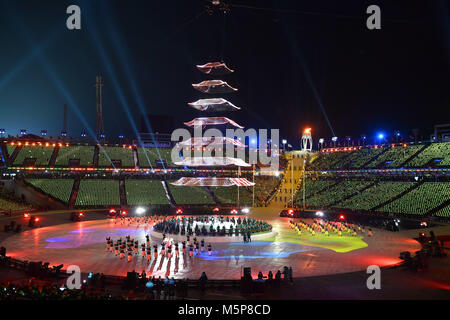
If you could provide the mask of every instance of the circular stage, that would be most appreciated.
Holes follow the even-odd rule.
[[[165,236],[173,241],[181,242],[186,240],[186,235],[190,235],[191,238],[197,237],[205,240],[205,242],[213,243],[228,242],[239,242],[243,241],[243,232],[247,233],[246,229],[234,232],[241,227],[245,229],[247,223],[255,223],[251,237],[253,241],[276,236],[276,232],[272,231],[272,227],[264,221],[240,216],[176,216],[163,221],[158,222],[163,225],[158,228],[158,223],[155,225],[151,234],[153,238],[161,239]],[[171,222],[172,232],[167,230]],[[175,232],[175,225],[178,229]],[[222,230],[224,231],[221,233],[217,231]],[[162,230],[166,230],[164,233]]]
[[[82,272],[90,272],[124,276],[130,271],[142,272],[145,268],[147,275],[166,277],[197,279],[204,270],[210,279],[240,279],[243,267],[250,267],[254,277],[261,270],[265,275],[270,269],[274,273],[285,266],[292,267],[294,277],[314,276],[366,270],[369,265],[390,266],[400,262],[399,252],[420,250],[420,245],[416,241],[405,236],[400,232],[391,232],[373,229],[374,234],[371,238],[366,236],[350,237],[313,237],[306,235],[300,236],[290,228],[287,218],[265,218],[273,227],[273,233],[257,239],[253,236],[251,243],[244,243],[240,237],[231,242],[212,243],[212,256],[205,251],[190,258],[187,253],[177,258],[159,255],[155,260],[152,253],[152,259],[148,263],[141,255],[139,246],[139,255],[134,255],[130,263],[106,250],[106,237],[116,240],[128,236],[144,244],[146,233],[151,235],[151,244],[161,244],[161,239],[152,233],[151,229],[135,225],[123,226],[108,220],[85,221],[35,229],[10,236],[0,244],[7,248],[7,255],[21,260],[49,262],[53,265],[64,264],[64,270],[70,265],[78,265]],[[205,238],[205,248],[209,241]],[[199,241],[204,237],[197,236]]]

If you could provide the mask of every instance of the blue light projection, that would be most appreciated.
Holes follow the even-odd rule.
[[[99,243],[105,243],[106,237],[125,237],[129,235],[134,238],[143,237],[146,235],[145,231],[140,229],[122,228],[113,228],[105,230],[98,228],[81,228],[73,231],[69,231],[67,235],[60,236],[56,237],[47,238],[45,241],[49,243],[45,248],[54,249],[60,249],[75,248],[87,245]]]

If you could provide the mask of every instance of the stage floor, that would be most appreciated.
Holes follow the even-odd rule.
[[[204,270],[210,279],[240,279],[243,267],[251,267],[254,277],[260,270],[266,275],[270,269],[274,274],[285,266],[293,267],[293,277],[304,277],[342,273],[366,270],[369,265],[388,266],[400,262],[399,253],[403,251],[415,252],[420,249],[420,244],[401,232],[391,232],[374,229],[373,237],[331,238],[299,236],[288,226],[288,218],[266,218],[276,232],[277,236],[247,243],[238,242],[220,243],[212,243],[213,253],[210,257],[206,251],[191,258],[187,255],[169,259],[160,255],[149,263],[139,255],[133,255],[132,262],[128,262],[106,251],[106,236],[115,239],[129,235],[141,243],[145,242],[145,235],[152,232],[141,227],[116,225],[110,220],[87,221],[40,228],[14,235],[3,241],[0,245],[7,248],[7,255],[21,260],[49,262],[53,265],[64,264],[64,270],[70,265],[79,265],[81,271],[123,276],[129,271],[142,272],[145,268],[147,275],[197,279]],[[160,239],[152,238],[152,244],[160,244]]]

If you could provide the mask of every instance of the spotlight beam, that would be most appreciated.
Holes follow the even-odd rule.
[[[87,18],[86,20],[88,24],[90,31],[91,39],[94,45],[97,49],[101,59],[107,71],[115,92],[126,115],[137,138],[140,144],[142,145],[141,139],[135,123],[126,99],[125,95],[122,90],[120,85],[114,74],[112,64],[100,39],[98,31],[95,25],[93,24],[91,19],[92,17],[88,15],[90,6],[86,3],[85,15]],[[103,150],[105,153],[106,156],[106,152]]]
[[[150,134],[151,138],[153,142],[156,147],[156,151],[160,160],[163,165],[163,169],[166,169],[157,144],[153,134],[153,130],[151,125],[146,116],[146,111],[145,105],[143,101],[142,95],[139,89],[136,81],[132,74],[130,65],[128,61],[130,62],[129,55],[124,48],[126,48],[124,41],[120,38],[118,30],[114,26],[109,17],[113,14],[110,11],[107,17],[108,17],[107,24],[110,30],[109,35],[118,54],[122,62],[122,66],[124,71],[132,90],[133,94],[135,98],[140,112],[143,117],[145,125]],[[141,147],[148,162],[150,166],[152,166],[149,158],[145,149],[140,140]],[[109,6],[104,6],[106,11]]]
[[[68,102],[69,106],[83,124],[91,137],[95,140],[97,144],[99,143],[94,132],[91,128],[88,122],[83,115],[78,105],[73,97],[64,85],[62,79],[59,77],[50,61],[47,58],[43,52],[43,47],[42,50],[37,50],[36,55],[40,62],[57,89],[58,89],[60,93],[65,99]],[[8,17],[14,16],[14,19],[11,19],[12,23],[14,23],[31,48],[31,49],[36,48],[36,44],[32,39],[30,35],[31,32],[27,29],[24,22],[19,15],[15,14],[13,9],[10,9]],[[60,28],[53,28],[56,29]]]

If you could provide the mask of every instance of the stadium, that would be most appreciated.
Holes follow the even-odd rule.
[[[148,275],[178,279],[197,279],[205,269],[210,280],[238,280],[243,277],[242,268],[250,268],[250,276],[257,279],[259,271],[281,270],[285,266],[291,266],[300,278],[363,271],[369,265],[391,268],[408,263],[411,268],[422,268],[420,236],[426,239],[430,230],[434,231],[438,247],[429,247],[430,255],[448,240],[450,211],[450,185],[448,180],[450,168],[450,142],[385,143],[377,145],[338,146],[346,142],[336,142],[336,146],[315,151],[303,150],[281,152],[280,171],[268,172],[258,165],[239,173],[256,184],[249,187],[176,186],[171,184],[186,173],[191,179],[237,175],[236,170],[206,167],[181,169],[170,161],[170,148],[140,148],[134,145],[98,145],[66,143],[62,140],[35,139],[31,136],[12,140],[4,139],[1,146],[3,162],[1,208],[7,218],[2,218],[5,230],[9,236],[0,243],[12,261],[49,261],[50,267],[77,265],[83,270],[115,277],[126,277],[128,272],[145,270]],[[208,255],[206,250],[189,257],[187,253],[175,259],[159,255],[146,260],[146,256],[134,255],[129,262],[105,251],[105,239],[112,235],[116,238],[131,236],[143,242],[147,234],[152,234],[151,243],[159,244],[162,239],[153,228],[154,222],[143,221],[152,216],[156,221],[189,217],[244,217],[264,221],[270,225],[270,230],[253,230],[252,243],[242,243],[243,230],[230,237],[226,234],[206,234],[205,241],[212,244],[212,254]],[[205,233],[191,230],[191,237],[201,238]],[[402,258],[401,252],[410,252],[414,258]],[[181,243],[188,233],[172,238]]]
[[[120,83],[105,48],[95,47],[104,64],[103,72],[95,75],[95,87],[83,84],[81,92],[88,91],[90,113],[85,113],[70,92],[77,82],[68,91],[54,73],[48,72],[69,105],[64,104],[61,130],[51,136],[47,129],[36,130],[37,126],[56,126],[59,120],[48,113],[48,124],[35,121],[33,112],[8,117],[33,124],[32,129],[18,129],[0,118],[0,149],[0,266],[1,300],[92,299],[128,299],[132,300],[195,299],[205,300],[242,299],[304,300],[309,299],[448,299],[450,291],[449,243],[450,237],[450,125],[440,115],[438,123],[424,129],[425,135],[410,135],[391,130],[376,131],[371,135],[345,135],[360,129],[357,122],[340,122],[341,137],[336,136],[332,124],[343,120],[340,114],[329,117],[313,89],[318,108],[303,112],[306,118],[318,121],[295,119],[295,129],[291,131],[289,114],[281,117],[281,131],[294,139],[279,139],[277,128],[264,118],[264,129],[243,132],[245,122],[261,118],[264,111],[256,101],[249,112],[243,102],[272,91],[274,85],[252,87],[251,93],[242,94],[265,66],[249,70],[247,63],[224,63],[223,52],[225,45],[221,45],[221,59],[192,58],[194,64],[176,64],[176,72],[165,70],[170,77],[153,86],[157,94],[166,84],[185,105],[176,107],[183,120],[148,112],[131,72],[125,68],[127,80]],[[218,1],[207,1],[205,12],[216,21],[240,6]],[[106,98],[122,104],[126,119],[104,101],[105,92],[117,94],[117,99]],[[172,88],[172,76],[179,73],[189,97]],[[138,107],[133,111],[123,88],[128,85]],[[413,133],[415,122],[403,116],[398,122]],[[117,124],[129,119],[130,135],[122,134]],[[193,137],[174,139],[175,130],[182,130]],[[197,136],[208,128],[216,130],[217,136]],[[82,128],[81,134],[68,128],[68,116],[73,127]],[[232,78],[241,72],[252,75],[247,78]],[[310,76],[303,67],[305,81],[310,85]],[[221,136],[229,128],[235,130],[233,135]],[[271,132],[270,138],[260,134],[263,130]],[[268,9],[243,7],[256,12]],[[164,113],[166,105],[161,104],[157,110]],[[246,97],[231,103],[238,94]]]

